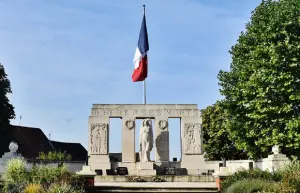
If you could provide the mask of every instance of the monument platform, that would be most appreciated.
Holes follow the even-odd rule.
[[[138,182],[140,183],[135,182],[131,183],[132,182],[109,182],[103,183],[95,182],[95,187],[93,187],[93,192],[192,192],[213,193],[217,193],[218,191],[217,187],[215,182],[175,182],[177,183],[171,182]]]
[[[153,178],[159,178],[166,182],[215,182],[215,180],[213,176],[197,176],[185,175],[179,176],[173,175],[175,176],[163,175],[153,175],[149,176],[139,176],[140,177],[146,181],[148,181],[145,183],[149,183],[151,182]],[[138,176],[95,176],[95,183],[102,183],[125,182],[132,182],[134,178],[137,178]]]

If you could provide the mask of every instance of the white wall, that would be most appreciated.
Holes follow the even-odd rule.
[[[226,161],[226,168],[227,166],[229,168],[229,172],[233,173],[241,169],[246,169],[246,170],[250,169],[249,167],[249,163],[252,162],[253,164],[253,168],[257,167],[256,166],[255,162],[252,160],[230,160]],[[219,170],[219,163],[223,163],[223,161],[205,161],[207,170],[215,170],[213,171],[218,172]]]

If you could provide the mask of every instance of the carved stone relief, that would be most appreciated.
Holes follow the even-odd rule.
[[[184,140],[183,146],[184,144],[184,153],[187,154],[201,154],[202,152],[201,131],[201,124],[199,123],[185,123],[184,126],[184,130],[183,134]]]
[[[90,150],[91,154],[100,154],[104,155],[108,154],[107,137],[108,128],[108,124],[104,123],[100,123],[96,124],[91,124],[90,143]]]
[[[130,130],[134,128],[135,126],[135,121],[133,120],[126,120],[125,123],[125,127]]]
[[[168,126],[168,121],[166,120],[159,120],[158,124],[160,129],[163,130],[167,128]]]

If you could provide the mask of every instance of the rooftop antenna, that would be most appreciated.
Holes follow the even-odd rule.
[[[51,131],[48,135],[49,141],[51,138]]]
[[[22,115],[20,115],[19,123],[19,127],[20,127],[22,118]]]

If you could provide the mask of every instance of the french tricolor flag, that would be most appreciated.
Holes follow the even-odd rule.
[[[133,62],[134,64],[134,70],[132,76],[132,78],[133,82],[144,81],[147,77],[148,66],[147,53],[149,49],[148,37],[146,24],[145,11],[144,12],[144,13],[141,27],[139,36],[138,45],[135,54]]]

